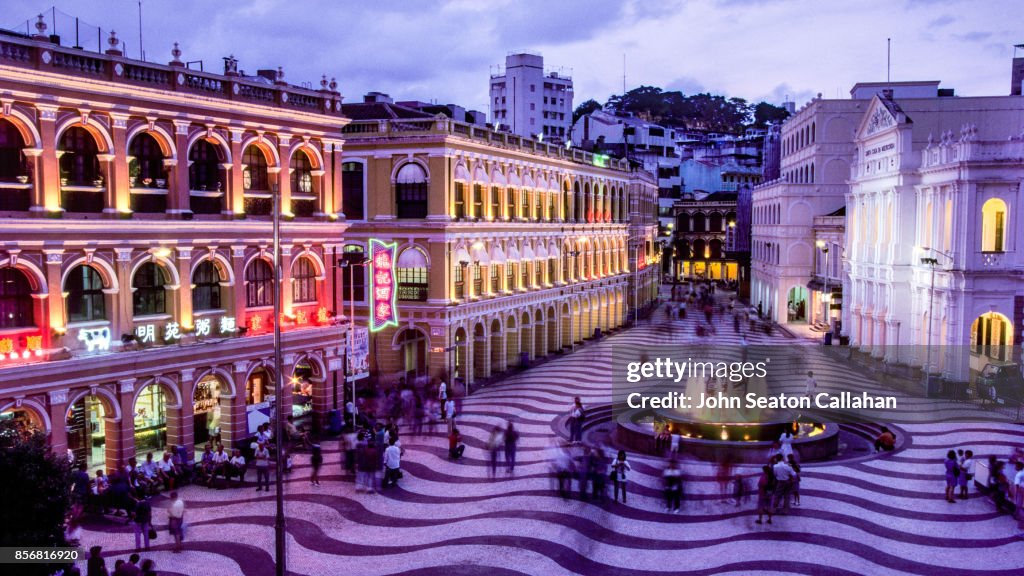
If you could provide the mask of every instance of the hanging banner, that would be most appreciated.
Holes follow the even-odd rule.
[[[390,326],[398,326],[394,269],[395,257],[397,249],[397,243],[386,243],[376,239],[371,239],[369,243],[370,273],[370,283],[372,310],[369,329],[372,333]]]
[[[369,330],[365,327],[357,326],[347,332],[347,338],[351,339],[347,344],[346,351],[346,355],[348,362],[348,368],[347,372],[349,381],[356,380],[369,376],[369,364],[368,360],[369,352]]]

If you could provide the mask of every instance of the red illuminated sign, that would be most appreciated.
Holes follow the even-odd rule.
[[[370,330],[375,332],[387,327],[398,325],[397,310],[395,305],[397,292],[395,288],[394,267],[397,245],[393,243],[386,243],[376,239],[371,239],[369,243],[370,273],[370,283],[372,312],[370,316]]]

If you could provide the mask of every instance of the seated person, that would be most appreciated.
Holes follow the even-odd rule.
[[[179,474],[172,460],[170,452],[165,452],[162,459],[157,463],[157,471],[158,477],[168,490],[173,490],[175,486]]]
[[[110,486],[106,493],[105,501],[107,507],[117,510],[123,510],[129,515],[135,510],[136,499],[132,496],[126,475],[119,473],[111,474],[110,482]]]
[[[301,441],[305,446],[309,447],[312,445],[308,437],[308,433],[301,431],[294,423],[294,416],[289,415],[285,424],[285,433],[288,438],[293,441]]]
[[[183,484],[191,481],[195,464],[191,456],[186,449],[184,445],[179,445],[174,448],[172,455],[172,461],[178,474],[178,484]]]
[[[246,462],[239,449],[234,449],[232,456],[228,462],[224,480],[229,481],[233,477],[237,476],[239,485],[241,485],[244,480],[244,476],[246,471]]]
[[[462,457],[465,449],[465,444],[461,443],[461,435],[457,428],[453,428],[452,432],[449,436],[449,458],[456,460]]]
[[[214,453],[211,444],[207,443],[204,448],[204,452],[199,463],[196,465],[196,475],[201,482],[208,484],[211,479],[212,479],[214,470]]]
[[[229,455],[224,450],[223,445],[218,445],[217,450],[213,455],[213,464],[210,476],[211,481],[216,478],[217,475],[225,475],[225,480],[227,471],[228,473]]]
[[[147,493],[155,493],[159,492],[159,485],[161,482],[159,471],[159,467],[153,457],[153,453],[151,451],[147,456],[146,460],[139,468],[141,472],[140,484],[145,483]]]
[[[876,439],[874,444],[876,452],[881,451],[893,451],[895,446],[896,438],[895,436],[887,427],[883,426],[879,435]]]

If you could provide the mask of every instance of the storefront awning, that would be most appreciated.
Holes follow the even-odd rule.
[[[490,258],[492,264],[496,264],[500,265],[506,263],[506,258],[504,253],[500,245],[496,243],[492,249],[491,253]]]
[[[472,258],[471,258],[469,253],[465,246],[460,246],[456,251],[454,255],[454,262],[458,264],[463,262],[467,263],[472,262]]]
[[[485,248],[481,242],[471,247],[471,253],[472,259],[476,262],[480,264],[486,265],[490,263],[490,259],[488,254]]]
[[[543,244],[539,244],[535,254],[536,259],[541,260],[548,258],[548,254],[546,249]]]

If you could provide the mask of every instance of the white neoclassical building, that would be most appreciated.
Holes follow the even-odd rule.
[[[1024,239],[1024,228],[1019,219],[1024,171],[1024,98],[1019,96],[960,98],[901,98],[885,92],[872,98],[857,128],[847,208],[845,261],[848,276],[844,291],[844,330],[857,348],[887,362],[924,366],[950,380],[965,382],[986,364],[1013,361],[1009,350],[1001,346],[1015,344],[1024,320],[1024,263],[1017,250]]]

